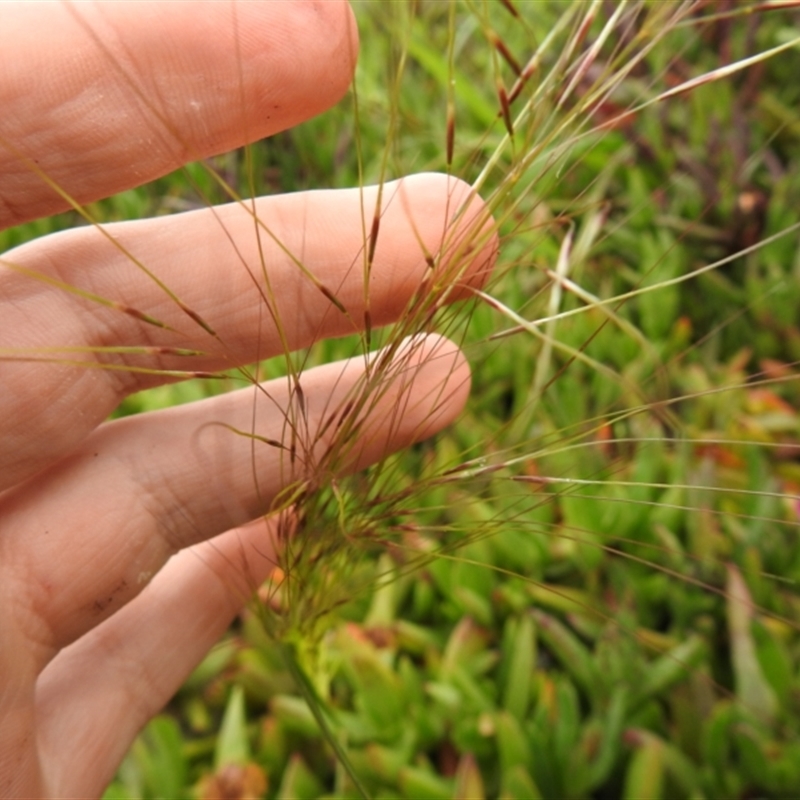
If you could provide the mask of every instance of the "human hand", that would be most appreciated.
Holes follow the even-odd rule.
[[[298,477],[274,447],[256,447],[224,425],[281,441],[293,389],[287,380],[185,406],[108,423],[103,421],[127,394],[174,379],[188,364],[173,348],[201,351],[187,368],[198,372],[225,369],[356,330],[368,305],[375,326],[398,318],[428,269],[422,252],[439,253],[454,213],[469,199],[469,187],[440,175],[421,175],[384,187],[384,208],[368,292],[362,283],[362,207],[372,213],[378,190],[319,192],[258,199],[255,212],[274,235],[257,238],[253,214],[238,204],[162,218],[79,228],[31,242],[5,254],[0,262],[0,795],[4,797],[96,796],[102,792],[141,726],[164,705],[274,565],[269,520],[258,520],[282,488]],[[347,4],[326,0],[320,3],[21,5],[3,7],[0,140],[0,228],[137,186],[185,163],[276,133],[322,111],[344,93],[352,77],[358,36]],[[468,392],[469,369],[454,345],[433,335],[409,348],[403,376],[376,397],[343,470],[357,469],[446,425],[459,413]],[[325,417],[364,376],[363,358],[308,371],[301,376],[308,430],[319,430]],[[493,257],[493,240],[475,256],[470,272],[479,279]],[[481,204],[472,198],[457,226],[480,224]],[[331,303],[287,253],[334,293],[347,314]],[[268,276],[280,332],[265,309],[264,273]],[[48,347],[74,349],[48,358]],[[143,322],[144,313],[165,327]]]

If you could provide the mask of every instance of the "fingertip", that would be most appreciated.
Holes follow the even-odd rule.
[[[261,93],[263,125],[267,135],[292,126],[321,113],[333,106],[345,95],[354,77],[359,47],[359,38],[355,16],[348,0],[305,0],[284,6],[280,32],[276,34],[273,4],[244,4],[244,12],[252,14],[251,64],[254,78],[254,88]],[[286,81],[274,70],[277,50],[281,70],[286,70]]]
[[[499,239],[497,226],[488,203],[484,201],[468,182],[447,173],[417,173],[399,180],[397,184],[409,217],[420,221],[426,230],[431,227],[431,221],[441,219],[443,226],[439,233],[440,239],[436,250],[431,252],[437,267],[437,283],[443,290],[452,289],[448,293],[448,302],[472,297],[472,289],[484,286],[491,276],[499,251]]]
[[[390,362],[381,364],[385,350],[373,354],[372,362],[379,365],[380,375],[375,375],[380,385],[387,387],[370,411],[362,429],[361,446],[354,453],[354,468],[358,470],[381,460],[390,454],[431,437],[454,422],[465,406],[471,388],[471,372],[464,354],[454,342],[438,334],[421,334],[405,339],[395,351]]]
[[[462,350],[451,340],[441,334],[429,333],[406,340],[410,346],[419,349],[414,355],[419,372],[415,379],[415,394],[419,394],[419,402],[415,412],[419,414],[419,423],[414,430],[414,442],[421,441],[437,433],[454,422],[463,410],[469,396],[471,387],[471,370]]]
[[[464,299],[472,296],[471,289],[483,287],[491,276],[499,251],[499,238],[497,226],[488,203],[465,181],[448,176],[452,186],[451,195],[455,208],[450,218],[447,238],[443,250],[440,268],[445,279],[452,282],[456,288],[452,299]]]

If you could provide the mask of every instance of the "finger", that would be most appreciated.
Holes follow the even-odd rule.
[[[48,796],[42,791],[41,782],[42,776],[36,748],[32,744],[36,739],[37,720],[34,701],[35,679],[38,674],[36,660],[28,650],[31,641],[24,630],[15,626],[12,607],[3,593],[3,588],[0,584],[0,606],[3,610],[4,617],[0,632],[2,639],[0,646],[0,726],[0,798],[30,798]]]
[[[441,284],[477,282],[485,278],[496,251],[485,206],[466,184],[443,175],[417,175],[383,187],[381,221],[367,288],[365,282],[363,215],[370,217],[378,199],[378,187],[261,198],[256,206],[259,228],[249,210],[237,204],[175,216],[107,226],[110,240],[99,229],[85,228],[37,241],[9,253],[7,260],[159,319],[168,329],[146,324],[138,317],[101,305],[9,269],[2,277],[6,302],[0,315],[0,339],[10,357],[88,360],[85,368],[39,362],[0,360],[0,381],[16,390],[0,394],[0,431],[10,446],[0,453],[0,489],[34,473],[71,448],[106,418],[126,394],[168,379],[161,374],[143,374],[135,369],[205,371],[232,367],[363,328],[368,310],[372,325],[383,325],[399,317],[430,269],[428,263],[438,258],[436,273]],[[68,346],[101,348],[125,345],[152,349],[126,357],[104,353],[47,352],[46,348]],[[148,355],[176,348],[204,352],[203,357]],[[90,369],[100,362],[120,369]],[[206,322],[203,328],[185,309]],[[164,283],[160,286],[139,264]]]
[[[90,3],[20,3],[4,6],[0,40],[4,68],[0,99],[0,228],[68,208],[63,193],[82,204],[147,182],[190,161],[224,152],[290,127],[325,110],[342,96],[351,80],[357,51],[357,31],[348,5],[340,0],[318,2]]]
[[[138,594],[174,552],[267,513],[287,486],[307,492],[327,482],[330,476],[355,471],[421,439],[450,423],[463,407],[469,390],[469,368],[456,346],[434,335],[408,343],[389,362],[377,353],[368,366],[362,356],[302,373],[302,402],[295,383],[284,379],[271,381],[260,390],[242,391],[181,407],[116,421],[100,428],[75,453],[7,495],[0,522],[6,533],[0,541],[0,580],[42,667],[55,653],[112,614]],[[258,434],[258,441],[233,430]]]
[[[94,797],[102,793],[141,727],[166,704],[200,660],[220,638],[233,619],[274,566],[275,534],[270,522],[261,521],[226,533],[211,541],[180,552],[169,561],[150,585],[130,604],[62,652],[48,666],[38,681],[36,713],[42,724],[39,732],[43,769],[50,782],[50,797]],[[91,765],[91,770],[75,768],[82,764]]]

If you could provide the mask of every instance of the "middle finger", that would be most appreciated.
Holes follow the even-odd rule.
[[[108,416],[126,394],[169,380],[162,374],[144,374],[136,369],[206,371],[228,368],[362,329],[368,309],[374,325],[384,325],[399,316],[428,269],[426,259],[457,246],[485,208],[464,184],[441,174],[417,175],[384,187],[381,223],[367,292],[364,279],[364,222],[369,230],[378,188],[306,193],[258,199],[255,207],[259,224],[244,206],[236,204],[169,217],[70,231],[22,246],[4,256],[13,269],[0,274],[0,297],[7,298],[0,315],[0,341],[7,356],[87,360],[86,368],[31,361],[0,361],[0,381],[16,390],[0,394],[0,433],[9,446],[0,453],[0,490],[42,469],[77,443]],[[125,357],[102,349],[121,346],[199,350],[205,355],[190,358],[143,352]],[[485,236],[461,278],[466,281],[486,268],[494,249]],[[56,280],[117,304],[111,308],[70,291],[55,291],[47,280]],[[468,200],[469,206],[453,231],[447,229],[458,208]],[[168,328],[147,324],[121,306],[152,317]],[[90,351],[50,353],[45,348],[94,348]],[[19,273],[19,267],[42,273],[44,281]],[[47,433],[43,441],[31,441],[30,428]],[[99,362],[117,368],[88,369]]]

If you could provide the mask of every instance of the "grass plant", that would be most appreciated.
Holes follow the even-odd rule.
[[[798,364],[800,360],[800,116],[800,19],[794,2],[524,2],[520,0],[354,4],[362,43],[354,89],[336,109],[297,128],[59,217],[0,233],[1,251],[53,230],[235,202],[252,218],[252,236],[274,236],[249,197],[324,187],[382,186],[361,196],[359,269],[369,276],[395,178],[437,171],[469,183],[486,202],[486,212],[463,212],[435,253],[419,244],[429,269],[399,323],[322,341],[261,363],[191,380],[203,355],[170,351],[168,366],[138,341],[124,351],[0,350],[1,359],[49,360],[95,368],[154,371],[158,387],[126,398],[116,415],[143,412],[250,385],[256,410],[265,378],[285,378],[290,396],[279,441],[265,436],[257,423],[218,431],[245,440],[256,465],[262,452],[275,450],[294,480],[272,503],[263,528],[285,543],[279,564],[239,622],[198,668],[169,708],[142,733],[105,797],[643,798],[796,797],[800,786],[800,546],[800,436]],[[378,437],[373,411],[389,391],[412,403],[404,380],[414,360],[442,358],[442,349],[418,336],[433,330],[460,344],[472,368],[472,395],[464,415],[446,431],[355,475],[357,436]],[[303,377],[311,367],[346,358],[371,359],[368,371],[310,426]],[[294,251],[297,267],[334,314],[348,314],[334,287],[321,285]],[[495,248],[500,260],[485,286],[474,279],[475,254]],[[258,274],[266,318],[277,313],[267,274]],[[123,302],[84,294],[92,304]],[[380,423],[402,425],[402,412]]]

